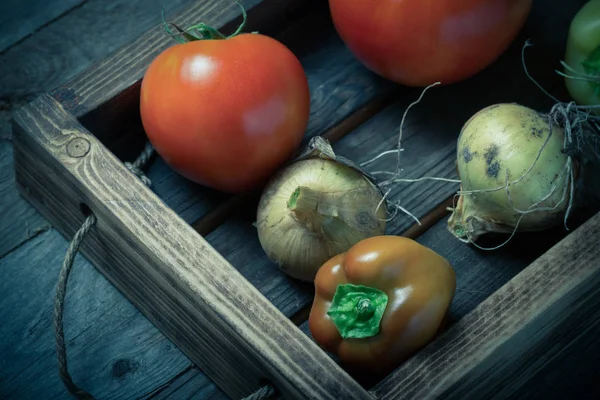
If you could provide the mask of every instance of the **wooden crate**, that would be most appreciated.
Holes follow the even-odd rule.
[[[439,337],[382,380],[374,381],[351,375],[312,341],[306,320],[313,294],[313,286],[288,278],[265,257],[252,226],[258,193],[232,196],[189,183],[156,158],[148,173],[154,183],[151,190],[123,165],[139,153],[146,141],[138,113],[140,80],[151,59],[174,42],[157,27],[66,84],[28,104],[14,115],[14,142],[16,177],[20,192],[68,239],[79,229],[87,212],[93,212],[99,220],[83,243],[82,253],[138,308],[232,398],[249,395],[268,382],[289,398],[340,399],[363,398],[486,398],[492,395],[527,393],[527,382],[561,340],[567,341],[572,323],[584,329],[586,313],[598,307],[600,282],[600,253],[596,238],[600,232],[600,214],[588,215],[573,223],[574,230],[555,229],[540,235],[519,235],[501,251],[487,252],[460,243],[446,231],[447,207],[457,188],[453,183],[426,181],[398,187],[390,194],[420,219],[421,225],[401,215],[387,227],[387,233],[412,237],[450,259],[457,273],[457,287],[448,328]],[[371,73],[355,60],[333,30],[325,1],[277,0],[250,0],[243,2],[250,15],[247,30],[257,30],[278,38],[297,54],[306,69],[311,89],[311,119],[305,138],[321,135],[332,141],[335,152],[360,163],[394,146],[402,113],[421,91],[392,84]],[[568,22],[584,0],[554,9],[536,5],[525,29],[509,50],[489,68],[467,81],[430,91],[419,105],[411,109],[404,127],[403,173],[408,177],[432,176],[455,178],[455,147],[458,131],[468,117],[487,104],[515,101],[545,111],[553,104],[525,75],[521,63],[521,46],[527,37],[538,43],[527,60],[530,71],[548,90],[565,98],[562,80],[554,71],[562,54]],[[196,2],[170,19],[186,25],[201,19],[230,32],[240,21],[239,9],[216,0]],[[369,167],[370,171],[389,168],[390,159],[382,159]]]

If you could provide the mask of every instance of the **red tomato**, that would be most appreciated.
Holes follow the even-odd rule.
[[[185,177],[200,184],[231,193],[253,190],[264,183],[280,165],[293,155],[301,143],[309,118],[310,98],[307,77],[299,61],[291,51],[277,40],[264,35],[243,33],[228,39],[198,40],[172,46],[157,56],[147,69],[141,85],[140,105],[141,117],[146,134],[160,156],[176,171]]]
[[[438,81],[446,85],[474,75],[497,59],[515,38],[530,13],[533,0],[329,0],[330,10],[334,24],[341,38],[360,61],[371,70],[388,79],[409,86],[425,86]]]

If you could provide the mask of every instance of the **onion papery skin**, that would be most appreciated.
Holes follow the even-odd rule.
[[[489,106],[474,114],[464,125],[459,136],[457,146],[457,169],[461,183],[457,203],[448,222],[448,229],[458,238],[467,242],[474,242],[482,235],[493,232],[507,233],[525,231],[539,231],[553,227],[561,222],[569,205],[572,162],[564,151],[564,132],[561,127],[550,123],[547,116],[530,108],[514,103],[503,103]],[[534,209],[539,211],[522,213]]]

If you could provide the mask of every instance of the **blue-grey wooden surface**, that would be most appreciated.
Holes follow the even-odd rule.
[[[52,325],[52,303],[59,269],[68,243],[30,206],[19,196],[15,187],[9,121],[11,111],[41,92],[51,89],[80,72],[156,24],[163,5],[168,13],[191,0],[76,0],[18,1],[7,0],[0,7],[0,339],[0,399],[44,399],[69,398],[57,374]],[[201,372],[82,257],[77,256],[66,299],[65,328],[67,333],[70,368],[76,382],[100,398],[224,398],[223,394]],[[598,341],[589,339],[599,333],[598,328],[574,337],[563,357],[546,367],[531,385],[534,397],[547,398],[553,393],[565,394],[578,386],[577,377],[590,384],[600,349]],[[544,18],[543,6],[534,10],[535,23],[531,23],[531,29],[547,30],[549,26],[566,23],[566,18]],[[440,248],[439,236],[444,224],[439,224],[422,240]],[[548,38],[547,46],[562,46],[560,38]],[[481,287],[472,296],[485,296],[490,287]],[[561,1],[546,1],[548,7],[557,7]]]
[[[4,1],[0,8],[0,339],[0,399],[60,399],[69,397],[58,376],[52,325],[53,298],[60,268],[68,242],[18,194],[14,181],[11,133],[9,122],[11,111],[43,92],[52,89],[90,66],[160,22],[160,13],[163,6],[168,14],[191,1],[187,0],[49,0],[45,1]],[[192,367],[191,362],[144,317],[81,256],[77,256],[69,283],[65,309],[65,332],[68,339],[69,364],[74,380],[99,398],[147,398],[167,390],[171,381],[181,379]],[[203,374],[195,374],[193,391],[203,399],[203,393],[209,393],[213,399],[225,397]]]

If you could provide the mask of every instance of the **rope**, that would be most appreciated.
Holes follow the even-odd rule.
[[[81,227],[75,234],[67,250],[58,280],[54,305],[54,326],[59,373],[60,378],[67,389],[75,398],[83,400],[94,400],[93,396],[76,385],[69,374],[63,326],[64,303],[69,275],[71,271],[75,257],[83,240],[97,221],[96,215],[90,214],[85,220]],[[154,154],[154,149],[148,142],[144,149],[138,157],[133,163],[126,162],[123,164],[145,184],[151,187],[151,180],[143,173],[142,169]],[[242,400],[262,400],[274,395],[277,390],[270,386],[265,386]]]
[[[268,386],[264,386],[262,387],[252,394],[242,399],[243,400],[262,400],[268,398],[272,396],[276,393],[276,389],[269,385]]]
[[[151,182],[149,178],[144,174],[142,170],[143,166],[147,163],[154,153],[154,149],[150,142],[148,142],[143,150],[136,160],[132,163],[128,162],[124,162],[124,165],[142,181],[146,186],[151,186]]]
[[[56,346],[59,368],[59,375],[69,392],[79,399],[94,399],[91,395],[78,387],[74,384],[68,370],[63,327],[63,320],[64,302],[68,279],[73,263],[75,256],[82,241],[85,236],[96,222],[96,218],[93,214],[88,216],[80,229],[78,230],[68,248],[60,273],[56,291],[56,295],[54,305],[54,328],[55,332]]]

